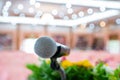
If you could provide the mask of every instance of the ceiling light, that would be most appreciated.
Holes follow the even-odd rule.
[[[55,15],[59,14],[58,13],[58,12],[55,8],[53,11],[52,9],[52,14]]]
[[[67,3],[66,6],[66,8],[71,8],[72,7],[71,3]]]
[[[3,15],[6,11],[7,13],[7,11],[3,9],[2,12]]]
[[[35,8],[39,8],[40,7],[40,3],[36,2],[35,4]]]
[[[5,6],[3,8],[4,11],[8,11],[9,8]]]
[[[46,20],[49,22],[48,25],[54,25],[65,26],[69,27],[76,26],[76,25],[88,23],[103,19],[108,18],[115,16],[118,16],[120,13],[118,10],[107,10],[109,11],[95,13],[91,15],[83,17],[84,18],[81,18],[73,20],[68,20],[54,19],[54,16],[53,18],[54,20],[48,18],[50,17],[46,17]],[[46,25],[46,21],[41,19],[28,17],[16,17],[10,16],[6,17],[0,16],[0,22],[9,23],[13,22],[21,24],[35,24]]]
[[[10,2],[12,1],[7,1],[6,4],[7,7],[10,7],[12,3]]]
[[[73,9],[71,8],[70,7],[67,11],[68,14],[72,14],[73,13]]]
[[[33,13],[34,11],[35,10],[31,7],[30,9],[29,7],[29,13]]]
[[[43,12],[42,11],[38,11],[35,16],[35,18],[40,18],[38,17],[42,16]]]
[[[72,19],[76,19],[77,17],[77,15],[76,14],[72,14]]]
[[[117,20],[116,18],[116,23],[119,24],[120,24],[120,18],[118,18]]]
[[[106,10],[106,8],[104,7],[100,7],[100,11],[102,12]]]
[[[39,10],[36,15],[38,16],[42,16],[43,12]]]
[[[88,16],[74,20],[74,24],[79,24],[81,22],[82,23],[86,23],[94,21],[103,19],[112,17],[120,14],[120,12],[117,10],[107,10],[109,11],[99,12],[95,13],[89,16]]]
[[[18,7],[19,10],[22,10],[24,8],[23,4],[19,4]]]
[[[7,12],[8,8],[4,7],[2,11],[3,16],[8,16],[8,10]]]
[[[88,14],[92,14],[93,13],[93,9],[91,8],[90,8],[87,10]]]
[[[84,12],[82,11],[81,11],[78,13],[79,17],[83,17],[84,16]]]
[[[16,14],[19,14],[20,12],[20,10],[16,9],[15,9],[12,11]]]
[[[33,5],[37,2],[35,0],[31,0],[29,1],[30,5]]]
[[[92,22],[90,25],[89,23],[89,28],[92,29],[96,28],[95,27],[95,26]]]
[[[10,14],[8,12],[4,12],[3,15],[5,17],[6,17]]]

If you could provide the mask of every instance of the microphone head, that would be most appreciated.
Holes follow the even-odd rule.
[[[43,58],[49,58],[53,56],[56,52],[57,51],[57,47],[56,43],[52,38],[45,36],[43,37],[41,37],[38,39],[37,40],[34,47],[34,50],[37,55]]]

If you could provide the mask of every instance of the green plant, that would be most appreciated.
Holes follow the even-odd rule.
[[[82,66],[78,67],[80,66],[72,65],[74,66],[71,66],[65,69],[66,74],[67,76],[67,80],[75,80],[73,79],[78,80],[91,80],[92,78],[92,74],[91,73],[92,69],[91,68],[87,68]]]
[[[73,63],[69,61],[65,60],[60,63],[61,65],[65,70],[66,76],[67,76],[67,80],[75,80],[73,79],[78,80],[120,80],[120,67],[116,68],[118,69],[113,70],[107,66],[102,62],[99,63],[95,66],[94,67],[92,66],[91,65],[88,60],[81,61],[74,63]],[[28,80],[61,80],[60,76],[58,72],[51,69],[50,66],[50,61],[49,63],[43,60],[41,64],[40,65],[32,64],[27,64],[27,68],[31,70],[32,72],[32,74],[28,76]]]
[[[120,66],[118,66],[118,68],[114,70],[114,75],[116,78],[116,80],[120,80]]]
[[[105,64],[101,62],[102,63],[97,64],[93,69],[93,73],[92,71],[94,78],[93,76],[93,80],[109,80],[109,75],[112,74],[112,71],[109,70],[111,69],[107,70],[108,69],[107,66],[103,65]]]
[[[27,68],[31,70],[32,72],[32,74],[28,76],[28,80],[60,80],[60,77],[58,72],[51,69],[49,64],[47,62],[43,61],[42,62],[39,66],[35,64],[27,64]]]

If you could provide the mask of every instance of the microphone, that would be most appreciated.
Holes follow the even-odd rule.
[[[50,65],[53,70],[57,70],[60,74],[61,78],[61,80],[66,80],[66,75],[64,69],[61,67],[60,66],[58,62],[57,61],[58,56],[59,57],[68,55],[70,52],[70,48],[66,46],[56,42],[51,38],[46,36],[45,36],[38,38],[35,44],[34,49],[35,53],[39,56],[43,58],[50,58],[51,60],[51,64]]]
[[[35,53],[39,56],[43,58],[55,58],[63,56],[69,55],[70,52],[70,48],[62,44],[56,42],[51,38],[47,36],[43,36],[43,37],[38,38],[35,44],[34,49]]]

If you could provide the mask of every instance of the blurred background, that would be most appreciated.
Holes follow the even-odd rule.
[[[83,55],[88,56],[93,54],[92,53],[96,55],[88,58],[93,60],[95,58],[100,57],[99,54],[103,53],[108,54],[103,56],[109,60],[114,61],[118,55],[117,61],[118,61],[117,64],[120,63],[119,55],[120,53],[120,1],[118,0],[0,0],[0,54],[1,60],[0,65],[6,65],[0,68],[2,71],[2,68],[9,64],[10,66],[10,62],[9,59],[15,67],[15,65],[13,61],[18,60],[15,58],[19,58],[21,53],[22,54],[21,59],[23,59],[23,52],[26,57],[26,53],[34,54],[34,49],[33,51],[34,44],[36,40],[37,39],[42,36],[48,36],[52,37],[55,41],[68,46],[71,48],[71,53],[78,53],[77,56],[78,58],[72,56],[72,60],[76,59],[78,60]],[[0,80],[17,80],[19,79],[8,78],[10,79],[5,79],[7,74],[7,72],[3,71],[3,77],[0,77]],[[27,59],[28,62],[37,61],[36,58],[25,58],[24,56],[24,62]],[[5,53],[9,54],[10,53],[17,53],[19,54],[14,54],[14,56],[5,56]],[[114,59],[113,57],[107,58],[110,54],[117,54],[117,55]],[[4,60],[4,57],[8,58],[8,60]],[[111,62],[111,66],[116,64]],[[26,80],[24,78],[20,80]],[[87,53],[89,54],[84,54]],[[79,58],[78,56],[79,53]]]
[[[48,36],[52,37],[58,42],[64,44],[68,46],[72,49],[83,50],[103,50],[112,53],[119,53],[120,51],[120,1],[118,0],[112,0],[114,1],[108,0],[57,0],[59,1],[51,0],[0,0],[0,50],[19,50],[31,53],[34,53],[33,47],[36,39],[42,36]]]

